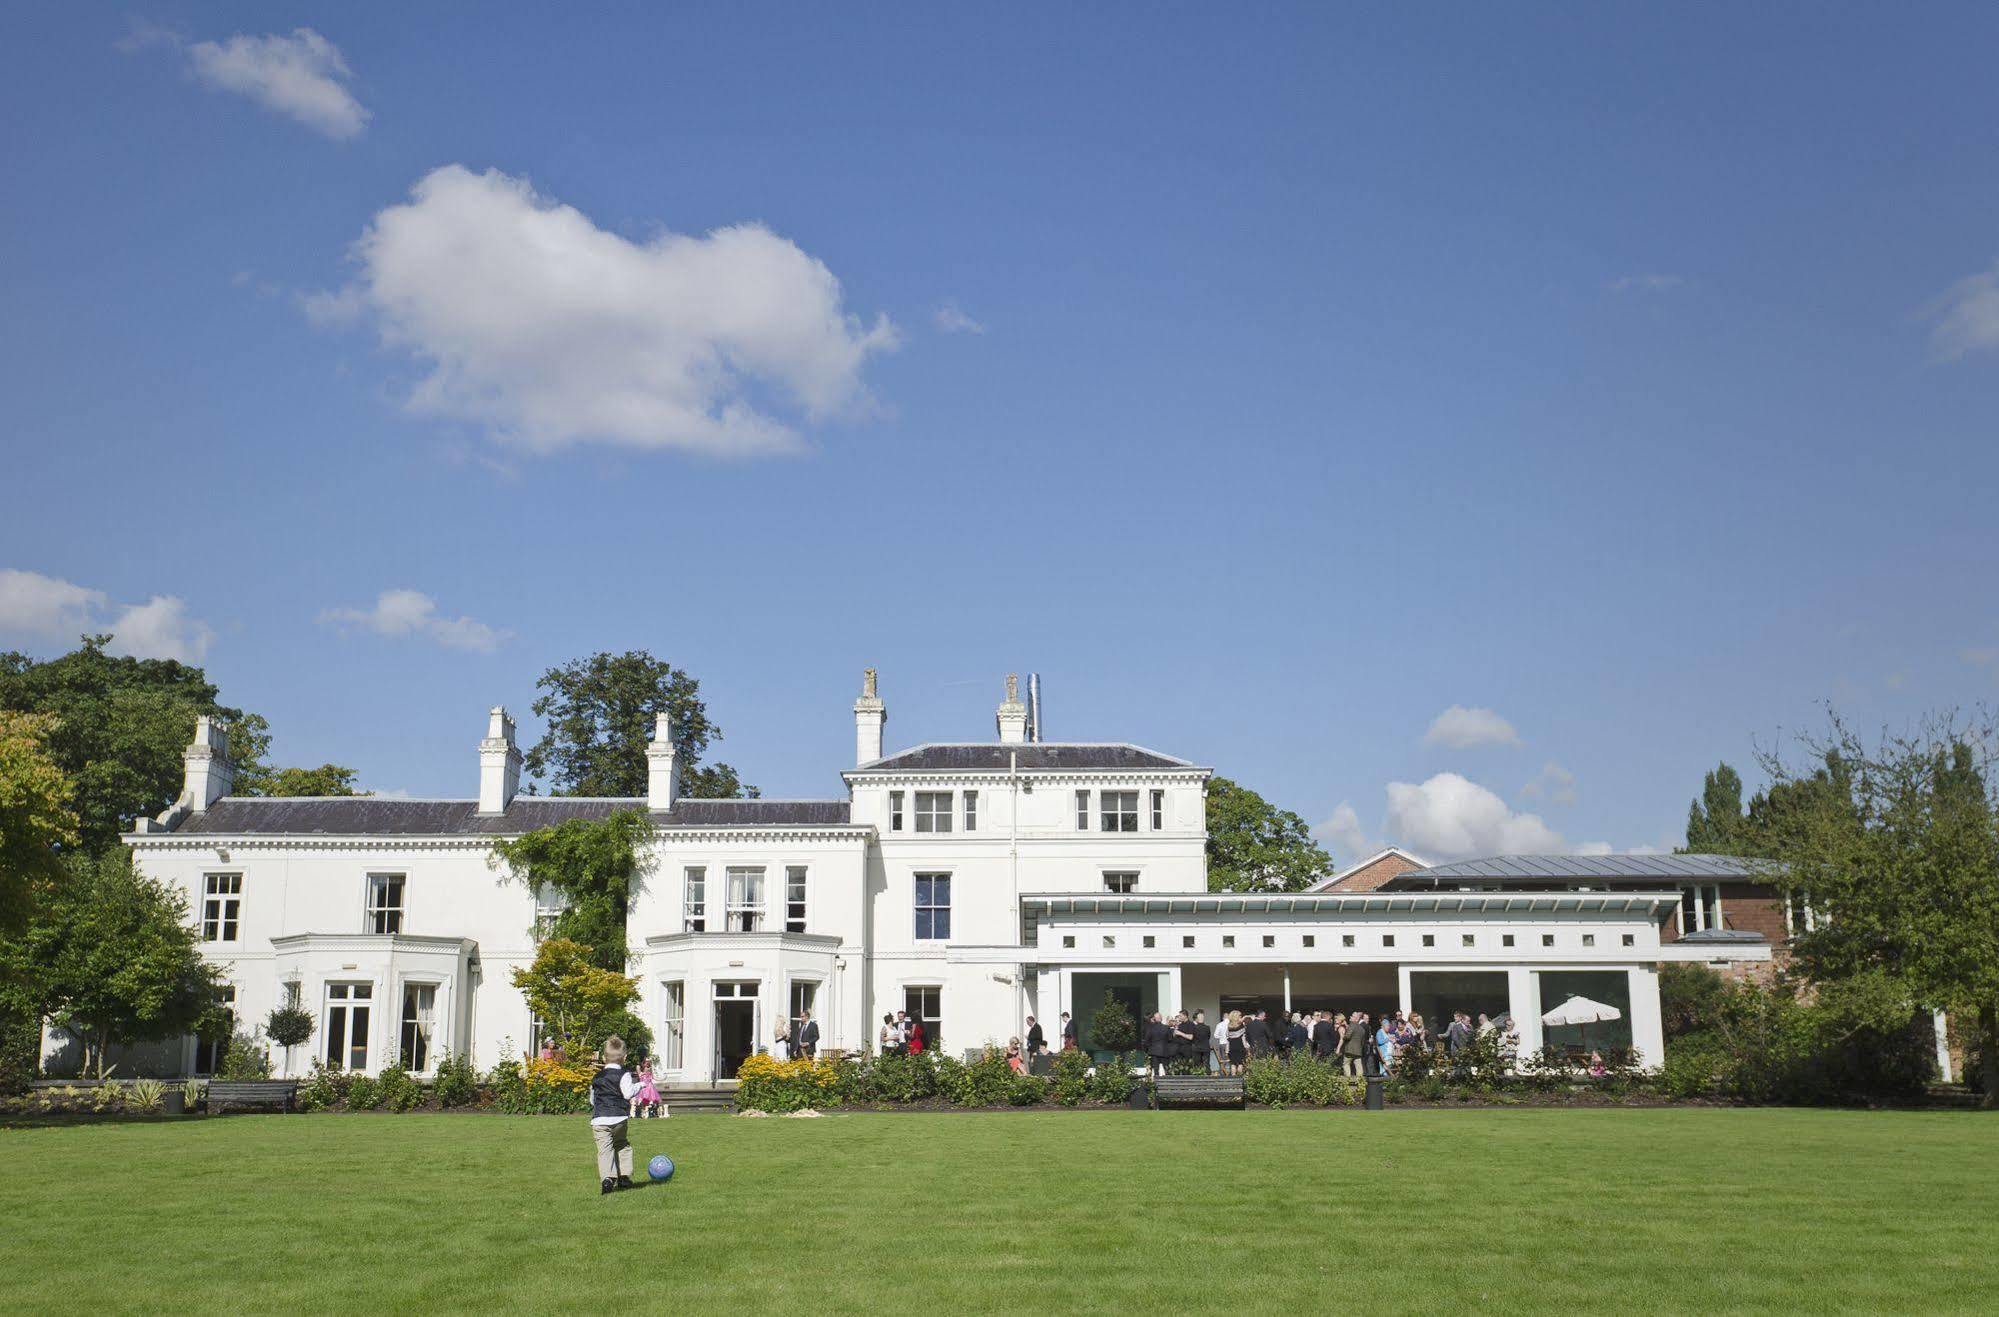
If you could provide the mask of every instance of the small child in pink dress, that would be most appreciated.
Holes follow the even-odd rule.
[[[666,1115],[666,1107],[655,1083],[652,1062],[648,1057],[638,1068],[639,1088],[633,1099],[632,1112],[634,1116],[647,1118]]]

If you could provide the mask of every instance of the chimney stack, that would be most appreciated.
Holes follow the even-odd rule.
[[[883,757],[883,731],[886,720],[885,706],[877,694],[877,672],[873,667],[864,670],[863,691],[854,706],[856,729],[856,765],[864,765]]]
[[[193,740],[184,753],[184,798],[192,812],[201,812],[228,794],[233,783],[233,766],[228,756],[226,732],[212,717],[198,716]]]
[[[515,723],[504,707],[496,706],[490,710],[487,735],[480,743],[480,783],[478,811],[481,815],[497,815],[505,812],[517,792],[522,756],[515,743]]]
[[[672,808],[680,792],[680,772],[668,714],[660,711],[657,715],[653,737],[646,747],[648,765],[647,802],[649,810],[662,813]]]
[[[1006,678],[1006,699],[997,707],[996,716],[999,739],[1002,744],[1025,743],[1028,718],[1027,709],[1018,696],[1018,674],[1009,673]]]

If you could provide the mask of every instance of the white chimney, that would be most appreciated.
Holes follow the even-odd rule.
[[[650,810],[658,812],[671,809],[679,794],[680,786],[680,772],[668,714],[662,711],[657,715],[654,734],[646,749],[648,765],[647,805]]]
[[[863,693],[854,706],[856,725],[856,765],[864,765],[881,758],[883,754],[883,731],[886,720],[885,706],[877,694],[877,674],[875,668],[864,669]]]
[[[1000,743],[1015,744],[1025,743],[1028,718],[1027,707],[1018,697],[1018,681],[1017,674],[1008,673],[1006,680],[1006,699],[997,707],[996,718]]]
[[[490,710],[487,735],[480,743],[480,774],[479,813],[483,815],[503,815],[517,792],[522,756],[515,743],[515,723],[504,707],[496,706]]]
[[[200,812],[228,794],[233,783],[233,767],[229,759],[225,730],[210,716],[199,716],[192,742],[184,753],[184,783],[183,798],[193,812]]]

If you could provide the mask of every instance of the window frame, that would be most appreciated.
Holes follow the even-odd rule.
[[[784,931],[788,933],[805,933],[807,924],[808,912],[808,865],[785,865],[785,914]]]
[[[1158,787],[1150,790],[1150,815],[1151,831],[1164,831],[1165,803],[1166,792]]]
[[[553,935],[556,922],[568,906],[568,897],[550,884],[543,883],[536,886],[534,893],[534,908],[533,925],[536,943],[541,942]]]
[[[373,980],[329,980],[324,985],[321,1028],[323,1045],[322,1055],[329,1068],[348,1073],[366,1073],[372,1052]],[[333,1025],[337,1015],[342,1026],[336,1031]],[[354,1063],[358,1053],[359,1064]]]
[[[1107,833],[1135,833],[1139,831],[1139,792],[1135,789],[1099,790],[1097,811],[1100,831]]]
[[[690,933],[704,933],[707,929],[707,912],[706,865],[683,865],[683,931]]]
[[[1104,890],[1110,894],[1126,895],[1133,894],[1137,891],[1141,875],[1139,870],[1103,870],[1101,874]],[[1123,886],[1118,885],[1120,881],[1126,882]]]
[[[413,1074],[429,1074],[435,1069],[438,1052],[437,1042],[438,1004],[442,985],[434,979],[405,979],[398,1014],[397,1056],[399,1065]],[[429,993],[428,1032],[422,1032],[425,1022],[421,1002],[423,993]],[[413,1041],[421,1045],[421,1056],[414,1055]]]
[[[955,807],[955,792],[948,791],[915,791],[914,796],[914,832],[918,834],[950,834],[953,830]]]
[[[967,789],[961,793],[962,830],[968,834],[977,830],[978,820],[979,791]]]
[[[904,1010],[914,1019],[921,1021],[924,1027],[926,1050],[942,1053],[942,1035],[941,1028],[943,984],[922,984],[904,984]],[[933,1002],[935,1009],[934,1014],[925,1008]],[[916,1009],[911,1009],[912,1001]]]
[[[725,869],[724,930],[730,932],[759,932],[764,928],[768,889],[766,883],[767,867],[763,865],[726,865]]]
[[[686,979],[663,980],[662,1059],[664,1069],[679,1070],[684,1067],[686,1032]]]
[[[407,917],[408,874],[402,871],[370,871],[366,877],[366,894],[364,908],[364,932],[376,935],[398,935],[402,933]],[[392,905],[388,899],[391,894],[395,898]]]
[[[913,939],[919,942],[949,942],[951,933],[951,871],[922,871],[912,875]],[[941,889],[942,900],[937,900]]]
[[[901,833],[904,829],[904,813],[905,793],[900,790],[892,790],[888,793],[889,831]]]
[[[1083,832],[1091,831],[1091,792],[1087,789],[1079,789],[1074,792],[1076,829]]]
[[[204,873],[201,931],[203,942],[234,944],[239,940],[243,881],[243,873],[239,870]]]
[[[1675,908],[1675,923],[1678,936],[1684,938],[1691,933],[1726,929],[1726,917],[1719,883],[1695,883],[1681,886],[1680,899]],[[1688,919],[1691,914],[1695,926],[1688,928]]]

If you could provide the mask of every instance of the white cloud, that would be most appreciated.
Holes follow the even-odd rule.
[[[339,49],[312,28],[298,28],[290,34],[236,35],[223,42],[205,41],[186,44],[170,34],[154,32],[143,44],[165,40],[183,50],[191,73],[210,87],[240,94],[338,140],[360,135],[371,116],[344,86],[352,74]]]
[[[1491,709],[1482,707],[1472,708],[1455,704],[1436,716],[1425,734],[1424,743],[1462,749],[1482,746],[1519,744],[1519,738],[1512,724]]]
[[[1643,273],[1619,277],[1609,283],[1608,288],[1614,293],[1637,292],[1665,292],[1681,286],[1685,282],[1681,276],[1662,273]]]
[[[1319,825],[1314,831],[1328,840],[1351,862],[1382,848],[1372,842],[1350,802],[1342,801],[1327,820]]]
[[[1941,360],[1956,360],[1974,352],[1999,349],[1999,263],[1992,268],[1959,281],[1927,309],[1926,317],[1934,321],[1929,340],[1933,354]]]
[[[1562,836],[1535,814],[1513,812],[1498,795],[1454,772],[1438,773],[1419,785],[1392,781],[1387,788],[1388,807],[1387,828],[1393,839],[1419,853],[1445,859],[1494,854],[1563,852],[1568,848]]]
[[[756,222],[730,226],[698,237],[666,232],[640,243],[599,227],[578,210],[539,196],[524,179],[452,165],[437,168],[414,185],[409,201],[380,210],[354,247],[361,273],[350,288],[309,299],[307,313],[334,322],[364,306],[388,345],[405,350],[428,370],[409,400],[413,410],[480,423],[498,440],[543,453],[586,442],[742,456],[782,453],[800,446],[791,424],[770,414],[780,402],[812,420],[866,412],[871,402],[860,377],[868,357],[894,348],[898,335],[885,316],[866,326],[844,309],[841,283],[823,263]]]
[[[1594,841],[1577,844],[1573,849],[1573,853],[1580,855],[1591,856],[1609,855],[1614,853],[1614,849],[1610,843],[1602,841]]]
[[[146,604],[127,606],[109,626],[114,640],[106,647],[109,653],[140,658],[173,659],[188,663],[202,662],[214,637],[214,631],[205,623],[189,616],[185,601],[179,597],[155,595]]]
[[[424,638],[443,647],[489,653],[512,634],[463,615],[455,619],[438,616],[436,603],[429,595],[410,589],[383,590],[371,609],[327,609],[320,616],[321,624],[362,627],[384,636]]]
[[[943,333],[968,333],[980,336],[986,332],[985,325],[969,316],[953,301],[948,301],[936,309],[933,319],[936,326]]]
[[[26,634],[63,640],[73,639],[90,629],[97,614],[109,602],[103,593],[31,571],[0,568],[0,632]]]
[[[1553,805],[1573,805],[1577,799],[1576,780],[1573,774],[1555,762],[1551,761],[1545,765],[1537,777],[1523,786],[1519,794],[1524,799],[1545,799]]]
[[[188,616],[186,601],[174,596],[154,596],[146,603],[121,607],[112,615],[113,604],[104,592],[27,570],[0,569],[0,633],[26,634],[68,643],[87,633],[109,632],[113,637],[107,652],[140,658],[162,658],[197,663],[204,659],[215,632],[204,622]]]

